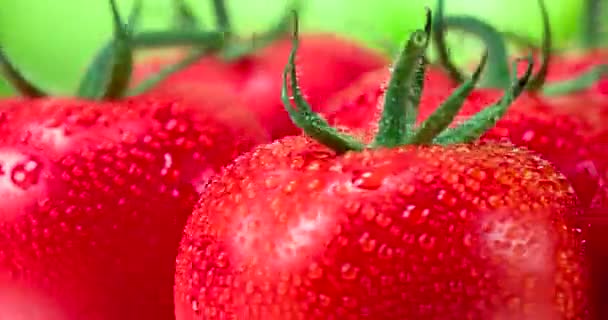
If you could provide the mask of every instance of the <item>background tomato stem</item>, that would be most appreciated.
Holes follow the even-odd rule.
[[[541,58],[541,65],[537,73],[533,76],[528,85],[528,91],[537,91],[542,90],[545,83],[551,59],[553,46],[552,43],[552,38],[551,27],[549,18],[546,6],[544,0],[538,0],[539,6],[541,13],[541,18],[543,29],[542,43],[541,50],[542,57]]]
[[[172,4],[173,6],[174,15],[173,24],[176,29],[185,29],[185,30],[198,28],[202,24],[199,20],[195,15],[191,7],[183,0],[173,0]]]
[[[25,77],[10,61],[3,49],[0,46],[0,69],[2,72],[2,74],[10,85],[20,94],[25,97],[37,98],[47,96],[45,92],[37,87],[25,78]]]
[[[602,0],[584,0],[584,4],[583,17],[580,18],[583,23],[583,33],[581,38],[583,42],[582,44],[584,48],[591,49],[600,47],[601,24],[603,10],[607,10],[605,3],[602,3]]]
[[[215,15],[216,23],[218,29],[228,32],[232,31],[231,30],[231,24],[224,0],[213,0],[213,7]]]

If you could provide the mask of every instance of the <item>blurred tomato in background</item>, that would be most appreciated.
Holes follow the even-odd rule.
[[[47,89],[62,93],[72,92],[91,57],[111,35],[111,20],[106,1],[74,0],[45,1],[37,0],[0,0],[0,43],[10,57],[27,76]],[[302,0],[302,27],[309,30],[322,30],[333,31],[354,37],[372,46],[389,49],[398,45],[407,33],[421,25],[424,17],[423,8],[436,4],[431,0],[375,0]],[[506,31],[514,31],[535,39],[540,38],[541,26],[537,1],[521,0],[460,0],[448,2],[447,13],[465,13],[491,20],[494,25]],[[290,1],[282,0],[227,0],[236,30],[244,35],[263,30],[280,18]],[[557,47],[567,45],[577,34],[580,24],[581,0],[553,0],[547,2]],[[143,0],[143,13],[140,29],[155,29],[167,27],[172,17],[172,0]],[[189,0],[195,12],[207,27],[214,27],[210,0]],[[451,48],[455,54],[463,58],[475,51],[475,45],[466,41]],[[133,4],[134,0],[119,0],[123,16],[128,13]],[[8,93],[8,87],[0,82],[0,93]]]

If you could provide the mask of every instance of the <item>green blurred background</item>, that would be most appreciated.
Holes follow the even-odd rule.
[[[45,89],[60,94],[68,94],[74,90],[86,66],[100,46],[111,37],[112,30],[108,1],[104,0],[0,0],[0,42],[9,56],[25,75]],[[394,46],[401,42],[407,33],[423,24],[425,6],[434,7],[435,0],[304,0],[304,10],[301,14],[302,26],[305,30],[335,31],[358,39],[378,48]],[[533,0],[447,0],[446,13],[464,13],[484,18],[502,30],[517,32],[538,39],[541,33],[538,3]],[[285,0],[226,0],[236,30],[244,35],[263,30],[273,24],[283,13],[289,2]],[[582,0],[552,0],[547,2],[556,44],[560,46],[568,45],[578,33],[582,6]],[[166,28],[172,20],[172,0],[143,0],[143,15],[141,29],[153,29]],[[206,25],[212,26],[211,0],[193,0],[189,2]],[[134,0],[117,0],[123,17],[127,15]],[[461,48],[455,48],[458,54],[465,57],[473,51],[473,45],[465,45]],[[8,88],[3,82],[0,86],[0,93],[7,94]]]

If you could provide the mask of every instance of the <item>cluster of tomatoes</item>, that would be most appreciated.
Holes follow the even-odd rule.
[[[469,17],[443,16],[442,1],[423,29],[413,32],[392,65],[388,57],[333,34],[297,34],[297,20],[290,16],[275,29],[249,43],[231,34],[222,1],[215,1],[221,32],[182,30],[141,33],[132,29],[138,14],[132,14],[126,27],[111,0],[116,31],[114,38],[96,57],[75,97],[53,97],[32,84],[2,55],[4,73],[23,97],[0,99],[0,319],[38,320],[351,319],[602,319],[608,286],[608,136],[608,51],[600,48],[558,55],[550,50],[549,29],[540,53],[508,64],[503,37],[489,25]],[[445,51],[444,32],[452,26],[477,33],[491,48],[469,78],[451,64]],[[139,46],[177,46],[164,55],[135,59],[132,52]],[[434,42],[439,49],[442,65],[430,64],[426,49]],[[296,29],[291,37],[282,31]]]

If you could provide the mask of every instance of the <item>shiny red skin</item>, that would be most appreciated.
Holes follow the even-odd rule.
[[[351,83],[351,85],[339,91],[329,98],[324,104],[322,113],[327,120],[331,123],[356,129],[367,128],[372,125],[375,125],[378,118],[373,116],[374,112],[371,108],[381,110],[382,100],[391,75],[390,69],[386,68],[381,68],[376,70],[368,72]],[[444,70],[438,67],[432,65],[427,67],[423,91],[423,95],[430,95],[436,92],[450,92],[458,85],[452,81]]]
[[[590,70],[592,68],[604,64],[608,64],[608,49],[595,49],[597,50],[585,51],[567,52],[552,55],[549,70],[547,76],[547,81],[549,84],[553,82],[571,79],[575,76]],[[581,92],[569,94],[565,96],[555,97],[551,97],[552,100],[560,102],[560,105],[580,105],[581,102],[588,103],[601,103],[608,106],[608,75],[587,89]],[[523,73],[523,67],[518,70]],[[604,115],[608,114],[607,110]],[[603,108],[608,109],[608,107]]]
[[[592,267],[593,296],[597,298],[596,306],[601,309],[596,311],[599,320],[608,317],[608,304],[604,298],[608,293],[608,276],[605,271],[608,267],[608,186],[608,106],[606,96],[601,95],[601,91],[590,90],[578,94],[556,98],[525,94],[517,99],[503,118],[483,136],[481,140],[507,140],[518,146],[525,147],[536,152],[556,166],[569,180],[576,191],[581,204],[585,207],[585,214],[572,221],[572,225],[584,230],[587,241],[585,250]],[[357,83],[350,89],[355,95],[339,97],[344,107],[334,107],[336,111],[326,116],[330,123],[353,128],[375,128],[381,113],[381,105],[384,89],[377,85],[375,89],[356,92]],[[467,99],[459,116],[462,120],[499,99],[501,94],[498,90],[482,89],[473,92]],[[434,90],[423,94],[419,119],[424,119],[443,101],[448,97],[449,91]],[[549,78],[555,79],[561,76],[555,67]],[[580,68],[567,69],[565,64],[560,66],[569,72],[580,71]],[[600,88],[601,82],[595,88]]]
[[[233,61],[226,61],[214,56],[204,58],[190,67],[171,76],[157,87],[160,90],[182,82],[197,83],[203,86],[220,84],[228,88],[250,109],[256,113],[263,127],[268,129],[273,139],[301,132],[293,124],[285,111],[280,98],[281,88],[281,77],[289,56],[292,46],[290,38],[281,38],[255,53]],[[310,103],[316,111],[321,110],[322,103],[332,94],[348,85],[354,80],[364,73],[382,67],[389,67],[389,58],[359,44],[332,34],[303,34],[300,38],[300,47],[297,58],[300,74],[300,83]],[[135,81],[179,58],[179,54],[170,58],[166,57],[144,61],[135,67]]]
[[[485,140],[507,139],[516,145],[528,148],[538,153],[558,167],[570,180],[583,204],[587,207],[598,206],[601,195],[600,190],[608,176],[608,104],[587,102],[583,107],[579,104],[564,104],[556,99],[525,93],[516,100],[502,119],[481,138]],[[330,112],[323,115],[332,124],[357,129],[375,129],[382,110],[382,103],[386,88],[386,84],[371,84],[362,78],[346,89],[336,94],[328,103]],[[454,91],[443,81],[433,82],[431,78],[425,86],[421,100],[419,119],[424,119]],[[494,89],[476,89],[466,100],[459,116],[462,120],[500,99],[502,92]]]
[[[419,147],[407,146],[391,149],[372,149],[338,156],[325,147],[303,136],[293,136],[260,146],[238,158],[208,185],[186,227],[177,261],[175,299],[177,320],[254,319],[274,320],[311,319],[587,319],[584,268],[578,249],[580,238],[575,231],[565,226],[567,217],[576,213],[576,197],[567,180],[543,160],[522,149],[515,149],[509,144],[490,144]]]
[[[40,312],[38,316],[30,314],[27,320],[95,320],[172,319],[174,310],[172,292],[176,254],[183,228],[198,198],[198,193],[211,175],[239,154],[268,139],[250,115],[235,113],[235,104],[226,98],[208,97],[205,101],[191,93],[188,99],[175,96],[155,97],[135,97],[114,103],[52,98],[1,101],[5,108],[0,113],[0,218],[0,319],[16,319],[19,306],[29,312]]]

